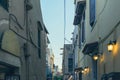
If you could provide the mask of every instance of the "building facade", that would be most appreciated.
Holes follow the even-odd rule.
[[[79,74],[79,80],[116,80],[120,78],[120,68],[119,70],[120,62],[119,63],[120,55],[120,49],[119,51],[120,45],[120,40],[119,35],[120,31],[120,11],[118,7],[120,2],[119,0],[113,1],[115,0],[74,0],[75,5],[76,9],[75,12],[75,16],[73,24],[79,28],[79,47],[79,55],[78,62],[79,66],[76,69],[77,74]],[[108,46],[111,44],[112,46],[112,50],[108,50]]]
[[[48,78],[52,79],[52,76],[50,64],[50,48],[47,48],[46,61],[46,67],[47,71],[46,69],[47,72],[46,76],[48,80],[50,79]]]
[[[74,69],[78,68],[79,64],[78,63],[79,56],[78,58],[79,52],[79,29],[76,25],[73,32],[72,44],[73,48],[73,52],[72,50],[73,54],[73,61],[74,67],[73,65]],[[79,76],[74,73],[74,79],[77,79],[78,77]]]
[[[73,52],[72,48],[72,44],[66,44],[64,45],[63,56],[63,64],[62,62],[63,66],[62,64],[63,74],[63,80],[68,80],[70,77],[71,75],[73,78],[73,71],[74,73],[73,68],[74,64],[73,63],[73,55],[72,50]]]
[[[43,22],[40,4],[40,2],[39,0],[33,1],[35,0],[0,0],[0,80],[46,80],[46,54],[47,36],[48,32]]]
[[[47,67],[46,70],[47,68],[47,80],[53,80],[54,76],[54,66],[55,68],[54,60],[54,56],[53,52],[51,48],[47,48],[46,60],[47,64],[46,63]]]

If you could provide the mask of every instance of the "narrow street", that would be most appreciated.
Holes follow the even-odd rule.
[[[0,80],[120,80],[120,22],[120,0],[0,0]]]

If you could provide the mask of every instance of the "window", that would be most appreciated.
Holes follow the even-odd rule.
[[[73,59],[72,58],[68,58],[68,72],[72,72],[73,70]]]
[[[38,28],[38,48],[39,46],[38,51],[38,55],[40,59],[41,56],[41,39],[40,30]]]
[[[9,4],[8,0],[0,0],[0,4],[4,9],[8,11]]]
[[[82,36],[81,34],[82,38],[81,42],[84,43],[85,39],[85,11],[82,17],[81,26],[81,28],[82,32],[81,30],[82,34],[81,32]]]
[[[90,0],[90,24],[92,27],[95,21],[95,0]]]
[[[38,22],[38,48],[39,46],[38,51],[38,55],[40,59],[41,56],[41,33],[42,27],[40,22]]]
[[[82,16],[82,18],[80,26],[79,37],[79,47],[80,49],[82,45],[85,41],[85,11]]]
[[[77,25],[80,24],[82,16],[82,14],[84,10],[85,6],[85,2],[83,1],[81,2],[80,0],[77,4],[75,13],[77,14],[75,15],[73,25]]]

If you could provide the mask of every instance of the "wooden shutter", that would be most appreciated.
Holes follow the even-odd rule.
[[[81,28],[82,26],[82,43],[84,43],[85,39],[85,11],[82,17],[82,21],[81,26],[82,24]]]
[[[92,27],[95,21],[95,0],[90,0],[90,24]]]

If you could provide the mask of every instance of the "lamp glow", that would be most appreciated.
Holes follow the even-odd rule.
[[[113,45],[112,44],[108,44],[108,50],[110,53],[113,49]]]
[[[85,67],[84,70],[84,71],[88,73],[89,71],[89,67]]]
[[[93,58],[94,60],[98,60],[98,55],[94,55]]]
[[[80,71],[83,73],[84,73],[84,70]]]
[[[115,44],[116,44],[116,41],[110,41],[108,45],[107,45],[109,53],[110,52],[112,52]]]
[[[87,72],[88,68],[85,68],[84,71]]]

